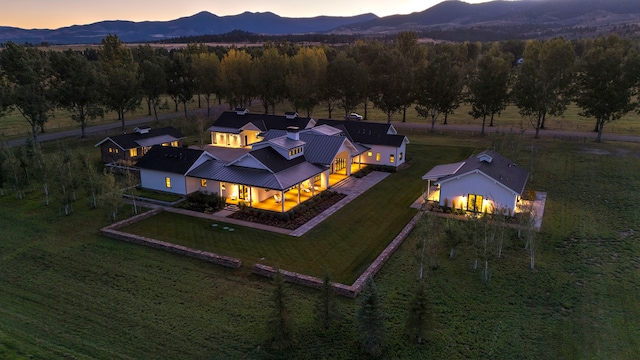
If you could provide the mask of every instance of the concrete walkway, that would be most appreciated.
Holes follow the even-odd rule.
[[[138,200],[138,205],[151,208],[162,208],[168,212],[186,215],[210,220],[214,222],[222,222],[239,226],[247,227],[288,235],[299,237],[303,235],[361,194],[387,177],[390,173],[375,171],[362,178],[356,178],[352,176],[346,178],[329,189],[345,194],[347,196],[303,225],[296,229],[292,230],[251,222],[231,218],[227,217],[234,212],[227,210],[222,210],[212,214],[207,214],[200,212],[184,209],[160,205],[159,204]]]
[[[311,220],[293,231],[290,235],[300,237],[317,225],[336,212],[351,201],[370,188],[390,175],[390,173],[374,171],[362,178],[356,178],[352,176],[348,177],[344,180],[333,186],[331,189],[340,193],[346,194],[347,196]]]

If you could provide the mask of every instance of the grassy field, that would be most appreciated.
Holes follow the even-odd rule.
[[[249,269],[229,270],[200,261],[97,236],[97,230],[109,222],[103,210],[89,210],[86,198],[74,203],[75,213],[68,217],[59,216],[56,206],[42,207],[41,194],[34,192],[21,202],[9,194],[0,199],[0,358],[15,359],[164,359],[168,358],[339,359],[362,358],[353,336],[353,315],[358,302],[348,299],[338,299],[340,318],[328,333],[321,330],[313,318],[313,309],[318,293],[314,290],[288,284],[296,329],[296,342],[292,348],[278,353],[264,346],[272,286],[269,280],[250,274]],[[438,271],[428,270],[426,276],[435,313],[435,325],[430,341],[423,345],[414,344],[402,333],[409,299],[416,282],[416,233],[411,235],[375,278],[384,299],[389,335],[384,357],[390,359],[441,358],[591,359],[640,358],[640,306],[637,301],[640,285],[640,216],[636,210],[640,199],[640,145],[619,143],[576,143],[547,140],[535,143],[535,171],[531,187],[549,193],[542,231],[538,236],[536,270],[530,271],[524,244],[512,236],[501,259],[490,259],[491,281],[483,285],[479,271],[470,269],[474,254],[470,247],[461,246],[453,260],[442,254]],[[486,139],[473,138],[466,141],[447,136],[413,137],[408,152],[417,163],[419,157],[436,156],[440,144],[460,144],[459,155],[490,146]],[[331,225],[333,219],[317,229],[319,238],[340,231],[369,235],[384,231],[384,226],[371,228],[347,218]],[[385,213],[391,198],[381,198],[374,213]],[[529,150],[519,151],[515,157],[521,164],[529,164]],[[424,172],[410,169],[395,175]],[[436,144],[432,153],[426,143]]]

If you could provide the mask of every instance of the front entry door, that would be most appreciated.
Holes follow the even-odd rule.
[[[468,196],[468,200],[467,209],[468,211],[477,212],[482,212],[482,195],[470,194]]]
[[[238,198],[241,200],[248,200],[248,193],[249,189],[247,186],[239,185],[238,186]]]

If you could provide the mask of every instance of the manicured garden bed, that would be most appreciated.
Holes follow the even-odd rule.
[[[331,191],[324,191],[315,197],[308,200],[285,213],[281,213],[253,208],[246,207],[242,207],[240,211],[234,213],[229,216],[230,218],[273,226],[291,230],[294,230],[303,225],[344,198],[347,195]]]

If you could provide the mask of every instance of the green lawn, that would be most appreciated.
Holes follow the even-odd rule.
[[[358,301],[340,297],[337,308],[342,317],[328,333],[319,329],[312,314],[318,291],[288,284],[296,330],[296,343],[291,349],[279,352],[264,347],[265,325],[271,307],[270,296],[273,288],[270,280],[250,274],[249,268],[230,270],[209,263],[98,236],[97,230],[108,223],[104,210],[89,210],[85,198],[74,203],[75,213],[68,217],[60,216],[55,204],[45,208],[38,192],[29,193],[27,199],[18,201],[8,192],[0,201],[0,358],[15,359],[209,359],[213,358],[280,359],[345,359],[362,358],[353,336],[353,316]],[[472,358],[553,359],[632,359],[640,357],[640,307],[636,298],[640,290],[640,217],[636,208],[640,201],[640,145],[613,143],[571,143],[548,140],[536,142],[536,166],[532,188],[549,193],[534,272],[530,270],[523,242],[511,237],[502,259],[490,259],[491,281],[483,286],[479,271],[470,270],[474,252],[467,246],[460,247],[454,260],[440,255],[440,269],[426,273],[435,313],[435,327],[430,341],[422,346],[411,343],[402,332],[409,299],[417,276],[415,232],[409,237],[375,278],[383,297],[389,333],[385,359]],[[470,150],[491,147],[490,143],[474,137],[463,149],[429,151],[425,143],[452,144],[467,143],[464,139],[431,135],[422,138],[414,137],[408,152],[413,160],[424,157],[456,151],[463,159]],[[393,219],[374,227],[349,219],[331,219],[308,235],[298,241],[322,241],[323,236],[333,237],[332,232],[374,234],[395,226]],[[391,197],[382,197],[369,216],[397,216],[389,212]],[[522,164],[529,164],[529,152],[524,150],[515,157]],[[403,182],[402,174],[427,172],[412,168],[394,175]],[[336,251],[347,251],[348,243]]]
[[[425,186],[421,176],[440,161],[454,162],[469,155],[470,149],[458,147],[436,147],[425,145],[416,145],[411,147],[408,157],[408,168],[394,173],[340,210],[311,231],[299,238],[232,225],[234,233],[222,229],[225,223],[213,228],[210,220],[198,219],[166,212],[121,229],[123,231],[145,236],[223,255],[240,258],[245,266],[251,267],[256,263],[262,263],[301,273],[322,277],[325,266],[332,274],[335,281],[351,284],[403,228],[417,211],[408,207],[419,197]],[[386,211],[374,211],[384,206]]]

